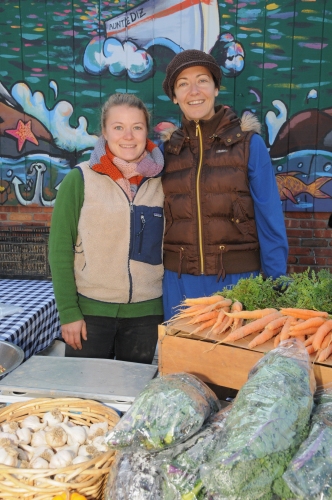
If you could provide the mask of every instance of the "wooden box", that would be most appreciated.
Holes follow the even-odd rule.
[[[194,374],[207,383],[239,390],[247,379],[249,371],[264,354],[274,348],[273,339],[253,349],[249,349],[248,345],[255,335],[251,335],[234,343],[216,345],[216,342],[223,340],[227,335],[212,336],[207,330],[198,335],[191,335],[191,331],[195,328],[179,321],[176,325],[166,327],[162,325],[159,326],[158,362],[160,375],[182,371]],[[317,386],[325,386],[332,382],[332,358],[323,363],[316,363],[314,354],[311,358],[313,365]]]

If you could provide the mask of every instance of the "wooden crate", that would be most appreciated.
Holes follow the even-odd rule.
[[[208,331],[204,331],[199,335],[191,335],[191,331],[195,328],[187,325],[182,321],[171,327],[159,326],[158,367],[161,375],[183,371],[196,375],[205,382],[234,389],[240,389],[247,379],[249,371],[264,354],[274,348],[272,340],[254,349],[249,349],[248,345],[255,335],[251,335],[235,343],[216,345],[215,341],[222,341],[227,335],[211,336]],[[325,386],[332,382],[332,358],[323,363],[316,363],[314,354],[311,358],[313,365],[317,386]]]

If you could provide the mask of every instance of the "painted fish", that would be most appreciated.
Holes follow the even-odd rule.
[[[295,176],[300,174],[297,172],[290,172],[282,174],[277,174],[276,179],[281,200],[283,201],[287,199],[291,201],[295,204],[299,204],[295,197],[301,193],[305,193],[309,194],[314,198],[332,198],[327,194],[320,190],[321,187],[332,179],[331,178],[321,177],[317,179],[313,182],[309,184],[305,183],[296,177]]]

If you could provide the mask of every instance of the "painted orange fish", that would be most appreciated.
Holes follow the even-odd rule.
[[[306,193],[310,194],[314,198],[331,198],[331,196],[321,191],[320,188],[325,184],[331,180],[331,178],[321,177],[317,179],[313,182],[307,185],[295,176],[300,174],[297,172],[289,172],[282,174],[277,174],[276,179],[281,200],[283,201],[287,199],[291,201],[295,204],[299,204],[295,197],[301,193]]]

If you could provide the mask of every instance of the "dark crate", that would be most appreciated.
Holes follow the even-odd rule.
[[[0,278],[43,279],[51,279],[51,274],[48,259],[48,248],[49,228],[42,226],[9,226],[0,228]]]

